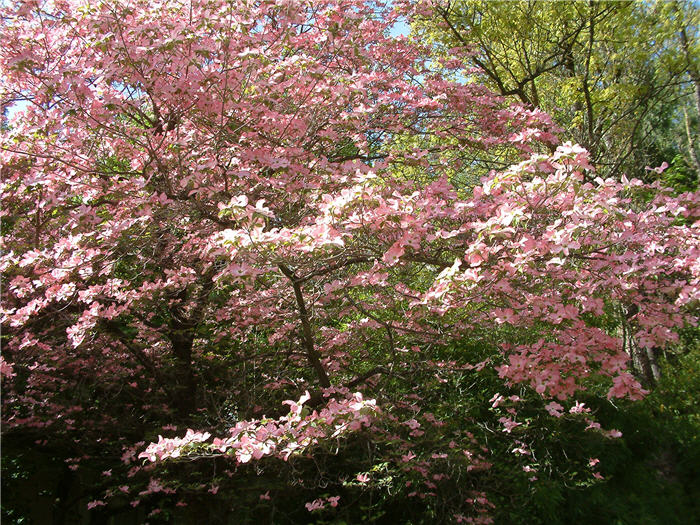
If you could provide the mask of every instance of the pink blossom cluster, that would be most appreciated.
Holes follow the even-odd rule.
[[[332,507],[337,507],[341,496],[331,496],[333,497],[320,498],[313,501],[305,504],[306,509],[310,512],[312,512],[315,510],[319,510],[324,509],[326,504],[330,505]]]
[[[146,450],[138,455],[139,458],[145,458],[151,461],[170,457],[174,458],[179,457],[183,450],[191,449],[192,445],[205,442],[212,436],[207,432],[203,433],[193,431],[192,429],[188,429],[185,436],[181,438],[164,438],[159,435],[159,439],[157,443],[150,443]]]
[[[493,366],[504,383],[541,402],[541,412],[561,418],[577,393],[599,382],[611,398],[639,399],[645,392],[627,368],[634,349],[653,350],[678,344],[680,328],[697,323],[695,308],[700,297],[700,193],[681,194],[636,180],[602,180],[583,147],[558,141],[551,118],[539,111],[509,104],[476,82],[460,83],[448,79],[472,77],[456,56],[441,62],[455,74],[446,76],[425,45],[387,35],[399,17],[431,13],[431,1],[396,0],[383,17],[374,16],[377,2],[320,0],[246,2],[133,0],[128,2],[10,2],[2,6],[3,44],[0,48],[0,79],[9,99],[33,101],[7,118],[0,133],[0,214],[7,219],[0,268],[7,283],[0,311],[4,339],[1,365],[4,425],[89,433],[97,444],[103,435],[131,435],[142,423],[124,431],[121,416],[151,412],[166,422],[174,410],[183,421],[192,415],[199,388],[210,389],[213,400],[229,399],[248,383],[248,372],[233,371],[229,383],[202,372],[209,364],[251,363],[260,389],[319,390],[342,384],[386,399],[386,436],[403,440],[395,461],[421,481],[411,495],[432,498],[445,472],[431,472],[431,464],[461,459],[469,472],[487,469],[486,449],[469,440],[426,452],[409,445],[439,434],[450,423],[436,418],[417,393],[390,402],[385,380],[436,380],[439,389],[464,372]],[[289,404],[288,416],[238,421],[224,437],[190,429],[181,438],[160,438],[138,456],[150,462],[189,455],[227,454],[241,464],[272,455],[285,459],[312,446],[370,426],[378,410],[374,400],[344,391],[328,396],[322,409],[307,406],[308,394]],[[512,397],[498,394],[488,402],[502,426],[501,439],[513,439],[528,431]],[[461,348],[465,339],[492,349],[489,357],[460,356],[460,363],[434,360],[433,348]],[[567,413],[602,431],[586,407],[576,403]],[[134,471],[135,448],[123,451],[122,462]],[[467,504],[489,508],[481,493]],[[464,521],[487,523],[481,511]],[[243,408],[258,414],[259,397]]]
[[[378,410],[375,400],[363,398],[362,394],[356,393],[346,398],[337,400],[332,397],[320,411],[314,410],[303,415],[304,405],[310,398],[308,391],[297,401],[285,401],[290,407],[289,414],[276,420],[269,419],[241,421],[230,429],[230,436],[225,438],[215,437],[211,443],[206,443],[212,434],[196,432],[189,429],[183,438],[166,439],[160,436],[158,443],[152,443],[137,457],[146,459],[152,462],[194,453],[202,455],[223,454],[233,455],[238,463],[246,463],[251,460],[274,455],[286,460],[293,454],[299,453],[323,440],[338,438],[346,434],[369,426]]]

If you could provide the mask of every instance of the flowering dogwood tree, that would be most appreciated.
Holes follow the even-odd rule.
[[[234,467],[273,456],[284,462],[359,434],[396,444],[375,461],[416,478],[405,482],[412,497],[439,499],[455,482],[468,485],[470,493],[450,506],[452,521],[488,522],[489,500],[476,483],[455,477],[455,460],[473,475],[489,467],[489,450],[465,427],[442,432],[447,414],[434,414],[432,388],[484,370],[496,372],[503,387],[481,400],[499,418],[496,432],[515,446],[527,473],[535,470],[522,405],[551,421],[565,416],[602,435],[616,437],[620,432],[603,428],[577,396],[588,389],[604,398],[640,398],[645,391],[628,370],[629,357],[673,344],[698,301],[698,198],[693,193],[675,197],[660,187],[598,179],[585,151],[571,144],[557,145],[556,130],[545,114],[509,105],[476,83],[446,81],[445,70],[467,79],[459,60],[436,65],[426,47],[388,33],[399,16],[411,13],[364,1],[220,0],[93,2],[22,1],[3,7],[2,99],[28,102],[8,119],[2,130],[3,296],[3,419],[8,433],[32,431],[38,444],[69,436],[77,450],[110,438],[125,449],[120,468],[156,472],[161,460],[227,457]],[[131,493],[134,502],[172,490],[153,477],[145,491],[127,485],[98,494],[88,507],[99,510],[107,496]],[[343,497],[318,493],[320,498],[298,504],[304,512],[343,507]],[[378,476],[359,470],[349,484],[362,487]],[[177,437],[148,440],[164,428]],[[67,461],[78,469],[80,455]]]

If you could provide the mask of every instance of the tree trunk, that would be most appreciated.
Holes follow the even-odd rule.
[[[692,55],[685,27],[682,27],[680,31],[680,39],[686,61],[686,70],[692,81],[694,90],[694,100],[697,119],[695,134],[691,129],[690,120],[687,111],[684,110],[686,136],[688,143],[688,150],[690,159],[700,179],[700,161],[697,155],[697,139],[700,134],[700,73],[692,59]]]
[[[196,385],[194,375],[192,368],[192,352],[194,337],[194,328],[186,325],[177,320],[173,320],[172,329],[169,336],[172,346],[172,350],[175,361],[173,393],[174,398],[173,403],[179,417],[185,418],[191,414],[196,407]]]

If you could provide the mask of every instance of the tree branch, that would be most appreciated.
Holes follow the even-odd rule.
[[[300,282],[298,278],[290,268],[281,262],[278,266],[283,274],[289,279],[293,287],[300,318],[302,325],[302,337],[308,360],[316,372],[320,385],[324,388],[329,388],[331,384],[327,374],[320,360],[320,357],[315,348],[310,320],[305,304]]]

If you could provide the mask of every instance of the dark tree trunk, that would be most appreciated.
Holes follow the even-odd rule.
[[[196,384],[192,366],[192,353],[194,338],[194,328],[174,319],[169,337],[172,347],[174,360],[173,387],[173,404],[179,417],[186,418],[196,409]]]

